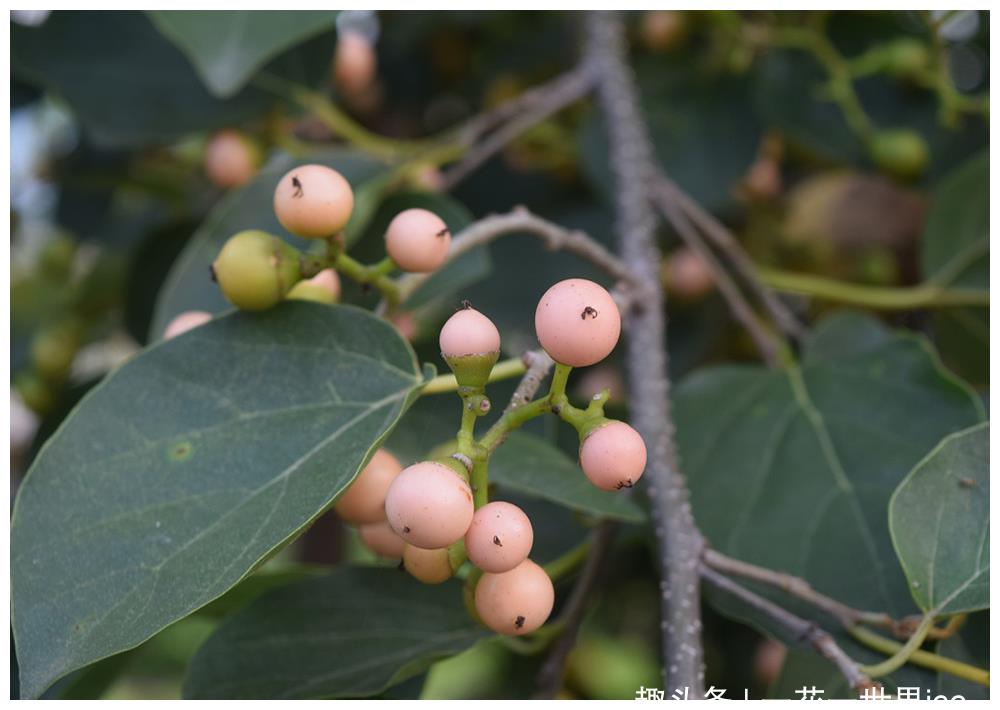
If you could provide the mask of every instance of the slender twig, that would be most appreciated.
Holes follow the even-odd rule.
[[[858,623],[865,623],[891,629],[896,628],[896,623],[888,614],[857,610],[818,592],[804,579],[785,573],[773,570],[732,558],[713,549],[705,549],[703,556],[705,565],[715,570],[741,577],[772,586],[829,614],[846,628]]]
[[[537,676],[537,689],[535,697],[542,699],[553,699],[562,687],[566,663],[569,655],[575,644],[579,629],[584,619],[587,605],[600,577],[601,570],[618,525],[612,521],[603,521],[592,533],[586,561],[558,620],[562,625],[562,631],[552,648],[549,655]]]
[[[549,100],[552,93],[563,93],[567,86],[574,87],[589,70],[583,64],[578,66],[544,83],[528,89],[493,108],[477,115],[455,130],[455,139],[458,144],[467,148],[472,147],[485,135],[499,126],[523,113],[535,113],[538,106]]]
[[[733,316],[747,331],[755,343],[763,359],[769,366],[774,367],[779,364],[779,353],[785,348],[776,333],[769,331],[750,305],[740,288],[730,276],[725,266],[719,261],[676,202],[675,198],[664,190],[654,190],[651,195],[653,202],[689,248],[698,255],[710,271],[716,284],[727,303]]]
[[[704,564],[715,570],[771,586],[826,613],[838,621],[845,629],[850,630],[860,624],[886,629],[899,638],[910,638],[923,620],[923,615],[918,614],[896,619],[886,613],[856,609],[817,591],[804,579],[791,574],[767,568],[730,557],[711,548],[706,548],[703,554]],[[928,637],[934,639],[948,638],[956,632],[964,621],[961,615],[956,615],[942,628],[932,627],[928,629]]]
[[[568,229],[535,215],[523,207],[516,207],[508,213],[488,216],[476,221],[459,232],[452,240],[447,259],[448,263],[469,251],[486,245],[506,235],[514,233],[531,235],[541,239],[548,249],[566,251],[590,262],[614,278],[627,284],[632,281],[630,273],[625,264],[600,243],[582,231]],[[407,274],[398,279],[400,295],[403,301],[430,277],[425,274]]]
[[[647,128],[642,117],[635,79],[628,63],[622,18],[616,13],[594,12],[587,14],[587,57],[597,73],[598,89],[609,137],[610,166],[616,182],[615,196],[617,227],[622,259],[643,292],[641,300],[625,313],[626,355],[632,423],[646,442],[649,454],[645,477],[659,550],[662,616],[661,637],[663,648],[665,689],[669,692],[686,687],[696,698],[704,694],[704,674],[701,630],[699,567],[704,540],[695,525],[684,480],[679,470],[670,404],[663,294],[658,271],[660,259],[655,240],[655,216],[649,202],[647,182],[653,171],[653,152]]]
[[[683,212],[728,259],[747,286],[751,289],[782,331],[794,339],[801,339],[805,334],[805,328],[786,305],[769,289],[759,279],[753,261],[727,227],[679,187],[676,183],[660,171],[654,181],[654,189],[670,194]]]
[[[831,635],[813,623],[800,617],[744,587],[708,566],[701,566],[701,576],[709,584],[735,597],[784,628],[792,638],[801,643],[808,643],[821,655],[832,663],[846,679],[850,687],[855,690],[862,690],[867,687],[875,687],[875,683],[860,671],[858,664],[843,651]]]
[[[470,148],[460,161],[444,171],[442,183],[445,191],[451,189],[510,142],[536,124],[561,110],[587,93],[593,86],[593,77],[588,67],[582,65],[576,69],[561,76],[555,80],[534,90],[521,100],[517,100],[503,113],[509,113],[513,116],[487,137],[470,143]]]

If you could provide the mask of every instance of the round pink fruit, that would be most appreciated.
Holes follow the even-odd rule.
[[[542,296],[536,309],[535,322],[536,334],[541,345],[556,362],[576,367],[592,365],[602,360],[611,353],[618,341],[621,327],[621,319],[617,306],[608,291],[594,282],[583,279],[567,279],[554,285]]]
[[[274,209],[279,222],[290,232],[301,237],[315,239],[331,237],[339,233],[349,221],[353,208],[354,198],[350,183],[338,172],[324,165],[311,164],[292,169],[279,181],[274,194]]]
[[[386,496],[385,509],[389,523],[400,537],[410,544],[425,549],[445,548],[463,537],[468,529],[474,514],[473,496],[468,483],[447,466],[436,462],[425,461],[407,467],[394,480]]]
[[[497,633],[508,635],[520,635],[532,632],[542,626],[551,613],[554,603],[554,590],[552,582],[544,570],[531,560],[525,560],[511,570],[501,573],[484,573],[475,589],[475,607],[484,624]]]
[[[385,520],[377,522],[361,524],[358,528],[359,535],[364,545],[378,556],[396,559],[402,558],[404,550],[405,543],[395,532]]]
[[[387,253],[399,267],[405,271],[423,273],[435,271],[446,261],[451,240],[450,232],[444,221],[437,215],[427,210],[416,208],[412,208],[399,213],[390,223],[385,234],[385,240]]]
[[[400,474],[402,467],[398,460],[389,452],[379,448],[365,467],[336,502],[334,506],[337,513],[345,522],[356,524],[377,522],[385,519],[385,503],[388,490],[396,477]]]
[[[509,571],[528,558],[533,544],[533,529],[527,515],[517,506],[507,502],[498,501],[489,503],[476,511],[469,529],[465,536],[465,542],[468,558],[478,567],[485,572],[499,573]]]
[[[470,308],[465,308],[453,314],[443,326],[438,339],[442,354],[445,358],[449,358],[500,352],[500,334],[492,321],[477,310]]]
[[[631,488],[643,474],[647,458],[646,448],[643,439],[637,431],[626,423],[618,421],[612,421],[591,432],[585,439],[580,448],[580,465],[588,479],[597,487],[604,490],[619,490],[623,488]]]

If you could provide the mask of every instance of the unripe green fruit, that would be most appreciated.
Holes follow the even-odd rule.
[[[288,293],[287,299],[312,301],[332,305],[338,301],[341,293],[341,283],[336,271],[332,269],[325,269],[309,279],[305,279],[296,284]]]
[[[918,74],[929,65],[929,53],[927,47],[919,40],[912,38],[899,38],[886,47],[886,70],[893,75],[903,77],[912,77]]]
[[[901,178],[915,178],[920,176],[925,170],[929,161],[929,152],[926,142],[920,134],[910,129],[891,129],[877,133],[872,139],[870,148],[872,160],[878,168],[888,173]]]
[[[32,341],[31,350],[32,363],[36,371],[45,379],[52,381],[60,381],[66,378],[80,345],[81,334],[79,326],[75,323],[68,321],[44,329],[38,332]]]
[[[259,230],[248,230],[236,234],[227,241],[212,267],[214,276],[227,299],[234,305],[243,310],[262,310],[275,306],[300,279],[300,252],[275,236]]]
[[[14,387],[26,406],[38,415],[45,415],[55,406],[56,396],[50,384],[41,378],[35,373],[25,372],[15,378]]]

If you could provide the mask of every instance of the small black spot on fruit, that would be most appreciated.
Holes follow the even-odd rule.
[[[515,627],[520,630],[524,626],[526,619],[523,615],[518,615],[515,620]]]
[[[502,544],[498,536],[494,535],[493,540],[493,544],[502,547]]]

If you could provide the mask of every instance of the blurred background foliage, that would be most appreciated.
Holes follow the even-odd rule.
[[[68,12],[11,14],[11,284],[12,492],[41,444],[94,381],[159,335],[171,317],[194,306],[219,313],[227,308],[204,268],[226,238],[240,228],[278,229],[269,203],[274,179],[294,163],[320,160],[336,166],[354,183],[359,207],[347,233],[359,258],[379,257],[383,228],[396,211],[417,204],[439,211],[455,232],[474,218],[524,204],[536,213],[614,245],[606,139],[599,113],[585,101],[530,129],[446,195],[438,191],[446,155],[426,157],[419,143],[573,66],[580,34],[578,15],[565,12],[274,13],[235,21],[231,13]],[[770,284],[809,322],[845,307],[864,309],[890,326],[913,330],[931,339],[949,369],[988,399],[988,18],[985,12],[630,12],[633,59],[658,158],[674,180],[734,229]],[[651,536],[641,524],[620,535],[600,596],[570,661],[565,698],[620,698],[659,684],[659,615]],[[510,355],[535,345],[530,313],[546,285],[564,276],[597,276],[586,263],[546,251],[533,240],[511,238],[469,255],[413,297],[403,329],[424,361],[437,362],[435,329],[463,297],[497,322]],[[664,228],[671,370],[676,378],[709,363],[756,360],[751,341],[734,323],[703,266]],[[51,697],[177,697],[187,661],[223,615],[214,604],[130,651],[73,674],[49,691]],[[786,664],[784,646],[706,607],[707,684],[790,698],[791,689],[829,675],[822,662],[793,652]],[[524,697],[544,656],[522,654],[493,638],[386,692],[386,697]],[[227,595],[231,612],[279,579],[366,554],[335,518],[327,516],[269,565],[263,579]],[[214,130],[238,128],[264,157],[260,173],[238,190],[222,189],[206,176],[202,154]],[[423,399],[394,435],[400,450],[446,439],[453,430],[453,401]],[[335,48],[348,28],[374,40],[378,78],[361,90],[336,80]],[[555,555],[579,541],[583,519],[543,500],[532,519],[554,521],[539,538]],[[613,361],[575,377],[582,397],[610,385],[624,414],[622,373]],[[981,664],[985,649],[973,634],[962,653]],[[370,305],[375,296],[349,287],[344,300]],[[552,422],[536,422],[532,431],[553,439]],[[239,49],[235,55],[219,55],[220,36]],[[576,442],[564,434],[557,442],[572,455]],[[498,402],[513,386],[497,386]]]

